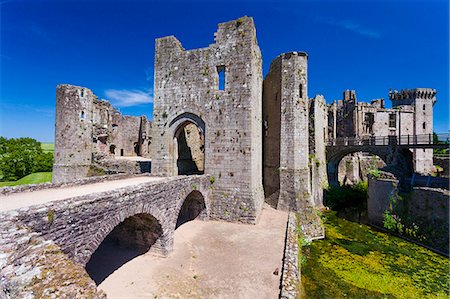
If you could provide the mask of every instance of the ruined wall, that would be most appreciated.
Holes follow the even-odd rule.
[[[379,179],[369,178],[368,193],[368,200],[367,204],[369,221],[378,226],[383,227],[384,211],[390,211],[405,221],[406,217],[412,219],[427,235],[423,242],[435,249],[448,253],[449,247],[449,236],[448,232],[449,218],[450,192],[444,189],[424,187],[414,187],[411,192],[397,196],[399,180],[381,178]]]
[[[143,156],[148,158],[152,156],[151,148],[152,124],[146,117],[123,116],[105,100],[100,100],[88,88],[70,85],[61,85],[57,86],[55,145],[55,161],[53,171],[53,183],[66,182],[88,176],[109,173],[116,173],[117,168],[110,171],[106,166],[121,163],[105,163],[105,169],[99,171],[93,166],[99,161],[105,159],[111,160],[116,156]]]
[[[299,211],[301,227],[307,238],[318,238],[323,236],[323,229],[315,211],[315,204],[311,190],[311,176],[309,164],[309,106],[307,92],[307,54],[302,52],[293,52],[280,55],[272,62],[270,71],[266,79],[265,89],[264,102],[265,116],[274,111],[280,111],[279,116],[276,112],[274,116],[280,119],[267,118],[267,133],[272,135],[277,134],[279,125],[279,144],[270,144],[270,139],[264,140],[266,149],[269,154],[277,152],[279,146],[279,166],[278,170],[279,182],[279,195],[277,205],[277,209]],[[265,154],[264,157],[265,171],[269,176],[273,176],[277,161]],[[269,184],[269,190],[276,188],[276,184]]]
[[[263,199],[261,153],[262,113],[261,109],[262,87],[261,55],[256,39],[256,32],[252,18],[244,17],[237,20],[219,24],[215,37],[215,43],[206,48],[191,50],[185,50],[177,39],[172,36],[156,39],[155,59],[154,149],[154,158],[152,162],[152,172],[163,175],[173,175],[178,173],[176,162],[178,148],[174,142],[175,131],[187,122],[195,123],[204,133],[205,149],[205,173],[212,175],[215,180],[211,217],[218,219],[255,223],[262,207]],[[219,71],[224,71],[224,83],[222,89],[219,80]]]
[[[353,154],[345,156],[339,164],[338,175],[339,183],[351,185],[356,184],[361,181],[367,181],[367,177],[371,169],[379,169],[385,167],[386,163],[379,157],[374,155],[371,155],[367,153],[358,152]]]
[[[54,154],[53,181],[57,183],[72,180],[86,176],[92,159],[92,138],[93,130],[91,122],[93,107],[93,102],[96,97],[91,90],[81,87],[69,85],[57,85],[56,104],[55,146]]]
[[[61,251],[60,247],[50,240],[46,240],[28,228],[17,223],[13,214],[3,213],[0,217],[0,235],[1,239],[0,246],[0,298],[4,299],[15,298],[81,298],[79,294],[83,294],[83,298],[90,298],[94,299],[107,298],[103,291],[97,291],[95,283],[86,272],[82,265],[77,264]]]
[[[313,196],[316,206],[323,207],[323,189],[327,188],[328,182],[326,164],[326,156],[325,154],[326,150],[325,146],[328,139],[328,111],[325,99],[322,95],[317,95],[312,99],[310,101],[310,109],[309,138],[310,142],[309,146],[310,160],[310,168],[313,169],[311,177],[311,187]]]

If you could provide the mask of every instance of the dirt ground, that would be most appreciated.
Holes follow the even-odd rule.
[[[185,223],[175,231],[174,244],[174,250],[169,257],[161,257],[148,253],[137,257],[124,264],[103,281],[99,286],[111,298],[258,298],[278,298],[285,233],[287,217],[287,213],[275,210],[266,205],[263,210],[258,225],[249,225],[212,221],[202,221],[196,220]],[[274,274],[277,269],[278,273]]]

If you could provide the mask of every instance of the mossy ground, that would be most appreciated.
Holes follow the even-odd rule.
[[[2,182],[0,182],[0,187],[11,186],[23,185],[28,184],[36,184],[48,182],[51,182],[52,178],[52,172],[39,172],[37,173],[33,173],[26,176],[16,181]]]
[[[302,279],[302,293],[301,298],[443,298],[449,298],[449,264],[447,258],[434,253],[422,247],[393,236],[375,231],[367,226],[345,220],[337,217],[334,212],[328,212],[323,215],[327,232],[324,240],[314,241],[308,246],[301,248],[304,256],[299,259],[304,261],[301,267]]]

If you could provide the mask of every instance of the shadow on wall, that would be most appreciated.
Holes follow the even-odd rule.
[[[201,218],[202,212],[206,212],[206,208],[203,195],[199,191],[193,190],[187,197],[183,204],[179,213],[178,220],[177,218],[176,228],[189,221],[196,219],[197,217]]]
[[[162,228],[158,221],[152,216],[148,214],[137,214],[126,219],[113,229],[109,235],[105,238],[91,257],[85,268],[87,272],[97,285],[104,281],[113,272],[132,259],[149,251],[152,246],[162,234]]]

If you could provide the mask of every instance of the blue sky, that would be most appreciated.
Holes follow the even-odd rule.
[[[374,98],[387,97],[390,88],[397,89],[421,87],[430,87],[438,90],[434,121],[435,132],[447,132],[449,128],[449,5],[447,0],[424,1],[388,0],[363,1],[216,1],[29,1],[0,0],[0,89],[0,135],[7,137],[32,137],[44,142],[54,140],[55,90],[57,84],[66,83],[88,87],[101,98],[108,99],[125,114],[152,116],[152,99],[154,48],[155,38],[174,34],[187,50],[212,45],[218,23],[238,18],[245,15],[252,16],[256,24],[258,41],[263,55],[263,73],[267,73],[272,59],[286,51],[306,51],[309,55],[309,97],[322,93],[329,102],[341,98],[344,89],[356,89],[358,100],[369,101]]]

